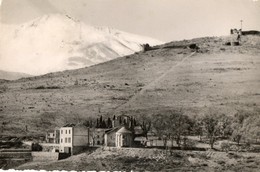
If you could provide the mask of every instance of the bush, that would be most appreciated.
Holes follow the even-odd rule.
[[[222,151],[228,152],[230,150],[231,146],[228,142],[222,142],[220,146]]]
[[[42,147],[39,143],[32,143],[31,147],[32,151],[42,151],[43,148]]]
[[[242,145],[242,149],[245,151],[250,151],[252,149],[251,144],[247,142],[246,144]]]
[[[3,86],[0,86],[0,93],[3,93],[7,91],[8,89],[9,88],[5,85],[1,85]]]
[[[232,145],[231,147],[230,145],[230,150],[233,151],[241,151],[241,148],[237,145]]]
[[[185,149],[190,149],[195,148],[196,144],[196,141],[189,139],[188,138],[185,142],[185,144],[183,144],[182,148]]]

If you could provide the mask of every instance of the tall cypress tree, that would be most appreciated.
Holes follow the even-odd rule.
[[[104,121],[102,121],[101,128],[107,128],[106,122]]]
[[[96,124],[96,128],[99,128],[100,127],[99,123],[99,119],[97,118]]]
[[[112,122],[110,118],[108,118],[107,122],[107,126],[108,128],[112,128]]]
[[[103,122],[102,115],[100,117],[99,126],[102,127]]]
[[[119,117],[119,122],[120,126],[122,124],[122,120],[120,115]]]

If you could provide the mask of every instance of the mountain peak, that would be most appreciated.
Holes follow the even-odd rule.
[[[0,48],[0,61],[2,70],[21,72],[36,75],[52,72],[85,67],[110,60],[120,56],[128,55],[141,50],[141,44],[148,43],[152,45],[162,44],[162,42],[150,38],[137,35],[121,31],[107,27],[96,27],[90,26],[68,15],[58,14],[52,14],[50,15],[46,15],[18,26],[4,26],[1,31],[4,36],[0,38],[0,42],[2,45]]]

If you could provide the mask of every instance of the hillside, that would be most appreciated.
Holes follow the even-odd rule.
[[[28,135],[44,133],[48,129],[62,125],[66,122],[75,122],[84,120],[91,116],[111,116],[115,114],[142,115],[155,115],[171,109],[182,109],[187,115],[200,115],[211,112],[224,113],[228,115],[233,115],[239,111],[252,112],[260,112],[259,92],[260,84],[259,80],[260,68],[260,36],[243,36],[241,46],[224,46],[229,37],[207,37],[168,43],[163,45],[154,47],[154,50],[136,53],[132,55],[122,57],[90,67],[53,73],[35,77],[27,78],[0,84],[1,91],[0,98],[0,115],[1,121],[5,122],[2,128],[2,133],[10,135]],[[194,42],[201,49],[197,50],[186,47]],[[28,125],[28,131],[24,130]]]
[[[86,24],[67,15],[57,14],[49,14],[20,25],[11,25],[1,24],[0,36],[0,69],[10,71],[14,71],[36,75],[45,74],[51,72],[62,71],[68,69],[76,69],[92,65],[110,60],[120,56],[131,54],[141,49],[141,44],[148,43],[152,45],[162,44],[162,42],[154,39],[117,30],[105,27],[97,27],[86,25]]]
[[[12,72],[0,70],[0,79],[5,80],[14,80],[27,77],[31,77],[33,75],[26,74],[24,73]]]

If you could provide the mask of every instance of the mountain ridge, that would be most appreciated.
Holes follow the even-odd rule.
[[[21,72],[38,75],[50,72],[60,71],[70,69],[74,69],[88,66],[116,58],[124,55],[128,55],[141,50],[141,44],[148,43],[152,45],[155,45],[163,43],[154,39],[133,34],[105,27],[96,27],[87,25],[78,20],[73,19],[72,17],[60,14],[52,14],[38,18],[19,26],[12,26],[2,25],[1,35],[5,35],[0,38],[0,61],[2,70],[7,70]],[[81,60],[70,63],[70,57],[74,58],[76,57]]]

